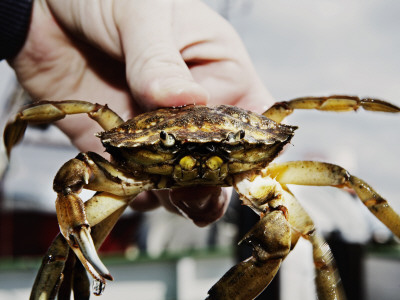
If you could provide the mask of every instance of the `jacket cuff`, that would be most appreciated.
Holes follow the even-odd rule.
[[[24,44],[29,27],[32,8],[32,0],[0,0],[0,60],[11,58],[17,55]]]

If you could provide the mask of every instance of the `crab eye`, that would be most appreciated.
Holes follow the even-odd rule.
[[[169,134],[163,130],[161,131],[160,132],[160,136],[161,142],[162,142],[164,146],[169,147],[173,146],[175,143],[175,137],[174,139],[173,135]]]
[[[227,137],[227,141],[230,143],[234,143],[238,142],[242,139],[243,139],[245,135],[245,131],[244,130],[240,130],[235,133],[231,132],[230,132]]]

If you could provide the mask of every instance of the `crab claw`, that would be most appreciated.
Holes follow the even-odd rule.
[[[99,258],[91,236],[90,234],[90,230],[88,226],[82,226],[71,233],[68,243],[69,242],[72,249],[82,263],[86,269],[92,276],[95,279],[105,284],[105,279],[110,280],[114,280],[110,273],[106,267]]]
[[[91,274],[93,278],[105,284],[105,279],[114,280],[98,256],[93,240],[90,233],[90,227],[86,217],[84,205],[80,198],[74,193],[67,194],[59,193],[56,202],[56,209],[61,233],[65,238],[69,245],[81,262],[87,271]]]

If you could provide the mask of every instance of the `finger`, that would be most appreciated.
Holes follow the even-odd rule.
[[[153,191],[139,195],[130,205],[134,210],[143,211],[147,211],[156,208],[161,204],[165,209],[171,212],[182,216],[192,220],[197,226],[202,227],[206,226],[216,221],[222,217],[226,211],[229,204],[232,190],[231,188],[226,188],[222,189],[218,187],[194,186],[196,187],[188,187],[171,190],[165,190]]]
[[[197,226],[202,227],[206,226],[220,219],[224,214],[229,204],[229,198],[225,190],[218,187],[202,187],[198,186],[196,187],[181,188],[179,189],[171,190],[169,200],[182,215],[192,220]]]
[[[205,104],[208,99],[208,92],[194,81],[188,68],[183,60],[175,43],[171,32],[173,1],[118,1],[106,0],[94,2],[89,5],[84,5],[78,0],[65,1],[47,0],[51,11],[67,30],[82,36],[84,40],[100,49],[109,55],[125,62],[126,66],[126,76],[130,90],[136,100],[147,110],[162,106],[175,106],[190,103]]]
[[[194,79],[209,92],[211,104],[227,104],[236,105],[257,112],[264,112],[274,101],[259,77],[240,37],[230,23],[209,8],[201,1],[188,1],[181,4],[181,8],[186,10],[184,14],[177,10],[175,13],[173,30],[183,58],[190,68],[191,73]]]
[[[161,204],[158,197],[157,197],[153,191],[147,191],[149,192],[144,192],[140,194],[130,203],[130,207],[135,211],[144,212],[152,210],[158,208]]]
[[[142,55],[136,59],[131,59],[127,56],[127,76],[130,87],[135,100],[143,107],[147,110],[159,107],[179,106],[186,104],[204,104],[208,102],[208,94],[205,89],[195,82],[192,77],[189,70],[182,60],[178,51],[170,45],[165,44],[164,49],[159,49],[159,45],[149,45]]]
[[[151,14],[143,15],[139,28],[137,25],[137,20],[121,17],[120,28],[127,71],[127,80],[135,99],[141,103],[146,109],[163,106],[175,106],[190,103],[205,104],[208,99],[208,95],[207,91],[195,82],[174,41],[171,25],[173,20],[171,19],[170,8],[164,7],[170,5],[162,1],[158,5],[156,9],[141,9],[145,12],[151,10]],[[147,3],[143,6],[151,5]]]
[[[233,61],[224,61],[217,63],[205,64],[197,66],[191,69],[193,76],[210,94],[210,101],[213,104],[228,104],[238,106],[258,113],[262,113],[270,107],[275,102],[272,96],[266,88],[250,65],[246,66]]]

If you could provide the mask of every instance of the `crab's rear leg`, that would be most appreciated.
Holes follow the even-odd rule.
[[[263,115],[279,123],[296,109],[314,109],[326,111],[334,111],[339,112],[355,110],[361,107],[365,109],[365,110],[387,112],[394,112],[396,113],[400,112],[400,108],[390,103],[377,99],[367,98],[361,99],[355,96],[336,95],[325,97],[302,97],[287,101],[277,103],[267,110]]]
[[[283,184],[313,185],[318,186],[332,186],[341,188],[346,187],[353,189],[356,193],[364,205],[385,225],[398,237],[400,237],[400,217],[393,209],[386,200],[364,181],[352,175],[347,171],[341,167],[336,165],[326,163],[309,161],[296,161],[279,164],[272,164],[264,171],[279,182]]]
[[[16,115],[15,120],[7,125],[4,131],[4,143],[6,147],[7,153],[9,156],[13,146],[21,140],[28,124],[34,124],[51,123],[63,119],[66,115],[75,114],[86,113],[100,125],[104,130],[108,130],[123,123],[123,120],[114,112],[106,106],[85,101],[71,100],[66,100],[64,101],[41,101],[29,106]]]

